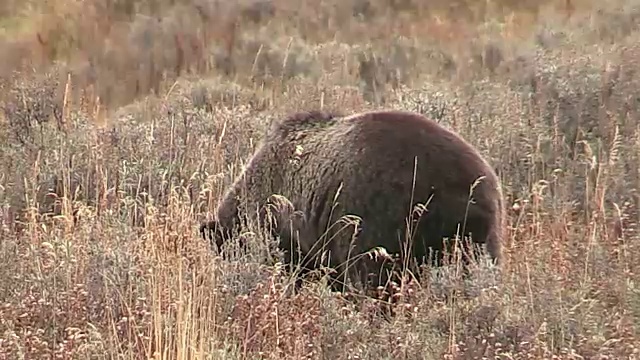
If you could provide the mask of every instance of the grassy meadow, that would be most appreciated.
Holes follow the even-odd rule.
[[[49,0],[5,0],[0,3],[0,360],[27,359],[640,359],[640,0],[490,0],[319,0]],[[350,301],[328,290],[323,281],[307,283],[299,293],[290,292],[292,280],[280,269],[279,255],[258,228],[244,235],[251,239],[249,253],[224,261],[199,237],[198,224],[210,216],[218,198],[244,165],[270,122],[298,110],[333,109],[347,114],[383,107],[421,112],[457,132],[473,143],[498,171],[504,186],[508,215],[502,272],[481,266],[467,283],[446,271],[432,271],[422,284],[403,284],[390,320],[378,315],[376,300]]]

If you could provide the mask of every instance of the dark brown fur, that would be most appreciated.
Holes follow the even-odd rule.
[[[293,222],[287,222],[293,209],[282,206],[274,233],[281,236],[281,248],[291,251],[290,242],[299,242],[300,253],[289,252],[289,260],[298,260],[301,255],[317,261],[314,250],[324,244],[329,252],[322,263],[336,270],[338,275],[344,275],[346,260],[377,247],[384,247],[389,254],[405,254],[402,244],[406,244],[407,219],[411,219],[413,243],[410,257],[400,256],[422,262],[429,254],[429,249],[443,251],[443,237],[452,238],[464,229],[466,234],[471,233],[474,242],[487,244],[487,250],[495,262],[499,261],[504,212],[499,180],[491,167],[471,145],[454,133],[418,114],[398,111],[375,111],[345,117],[322,112],[298,113],[274,124],[243,172],[223,197],[216,211],[217,219],[200,227],[204,237],[206,229],[226,231],[226,236],[215,236],[220,246],[241,223],[244,216],[255,214],[258,206],[265,210],[272,193],[284,196],[297,212]],[[348,272],[353,280],[365,280],[362,275],[372,263],[365,260]],[[356,215],[362,219],[359,229],[340,223],[333,225],[343,215]],[[427,211],[419,218],[411,215],[414,204],[428,202]],[[469,202],[471,187],[478,180],[477,184]],[[316,263],[306,263],[307,268],[313,268]]]

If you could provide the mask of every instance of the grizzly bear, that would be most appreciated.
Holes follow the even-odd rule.
[[[504,210],[501,187],[496,173],[473,146],[459,136],[420,114],[402,111],[383,110],[366,112],[348,116],[318,111],[296,113],[273,124],[243,171],[224,195],[216,209],[214,220],[201,225],[202,236],[216,242],[218,248],[251,218],[264,225],[271,224],[271,230],[286,255],[286,262],[296,263],[304,259],[301,265],[307,271],[317,268],[320,263],[333,271],[333,289],[342,290],[347,279],[363,285],[372,270],[379,271],[388,259],[375,260],[383,247],[387,254],[395,254],[402,264],[421,265],[429,258],[432,264],[439,265],[446,250],[450,251],[453,239],[469,237],[474,245],[470,248],[462,245],[464,265],[471,255],[476,255],[483,243],[495,264],[500,260]],[[375,273],[374,286],[389,278]]]

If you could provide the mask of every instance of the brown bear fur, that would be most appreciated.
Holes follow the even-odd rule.
[[[370,259],[369,255],[357,256],[377,247],[384,247],[389,254],[404,254],[401,244],[406,243],[405,230],[410,219],[413,241],[409,258],[421,263],[429,256],[429,249],[436,250],[441,260],[443,237],[453,238],[464,229],[466,234],[471,234],[474,243],[486,244],[489,255],[497,263],[500,258],[504,211],[500,182],[494,171],[473,146],[454,133],[419,114],[400,111],[375,111],[346,116],[314,111],[298,113],[274,123],[242,173],[223,197],[216,210],[216,220],[201,225],[202,235],[206,237],[205,230],[219,233],[214,236],[218,246],[231,236],[231,231],[242,225],[247,216],[258,213],[258,220],[264,222],[265,209],[280,209],[276,214],[277,223],[273,230],[281,239],[280,245],[288,254],[287,261],[298,261],[300,256],[310,257],[304,267],[311,269],[317,265],[319,252],[311,252],[323,244],[329,252],[322,255],[322,264],[336,270],[336,277],[345,275],[346,258]],[[348,269],[351,280],[363,280],[372,265],[379,271],[379,265],[367,259]],[[354,215],[363,219],[358,229],[336,221],[344,215]],[[426,203],[427,209],[419,219],[411,212],[417,203]],[[274,208],[273,193],[290,200],[287,207],[279,200]],[[291,242],[298,242],[300,253],[291,251]],[[477,181],[476,186],[469,202],[471,187]]]

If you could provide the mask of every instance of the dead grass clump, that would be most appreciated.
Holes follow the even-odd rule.
[[[216,319],[221,319],[220,312],[225,308],[224,301],[218,302],[218,291],[224,294],[225,290],[218,287],[216,278],[220,273],[205,244],[194,237],[180,235],[191,231],[189,223],[166,223],[152,207],[148,207],[148,217],[142,230],[137,232],[119,222],[117,216],[104,215],[99,223],[83,220],[71,234],[59,226],[37,227],[35,222],[29,224],[25,241],[14,241],[3,247],[0,255],[4,261],[10,260],[17,268],[3,268],[2,277],[14,279],[3,289],[0,331],[6,341],[0,342],[0,354],[10,357],[83,356],[99,353],[107,357],[122,354],[151,357],[156,351],[190,357],[201,355],[216,346]],[[176,201],[165,210],[168,216],[185,218],[189,213],[182,200],[177,196]],[[188,347],[182,339],[192,338]],[[96,241],[96,237],[110,239]]]
[[[267,358],[299,358],[312,359],[321,356],[320,347],[321,331],[321,312],[320,299],[312,294],[304,292],[292,297],[285,295],[287,284],[273,278],[266,283],[259,283],[250,295],[246,295],[239,297],[234,307],[233,313],[227,324],[234,338],[240,342],[242,351],[245,356],[254,354]]]

